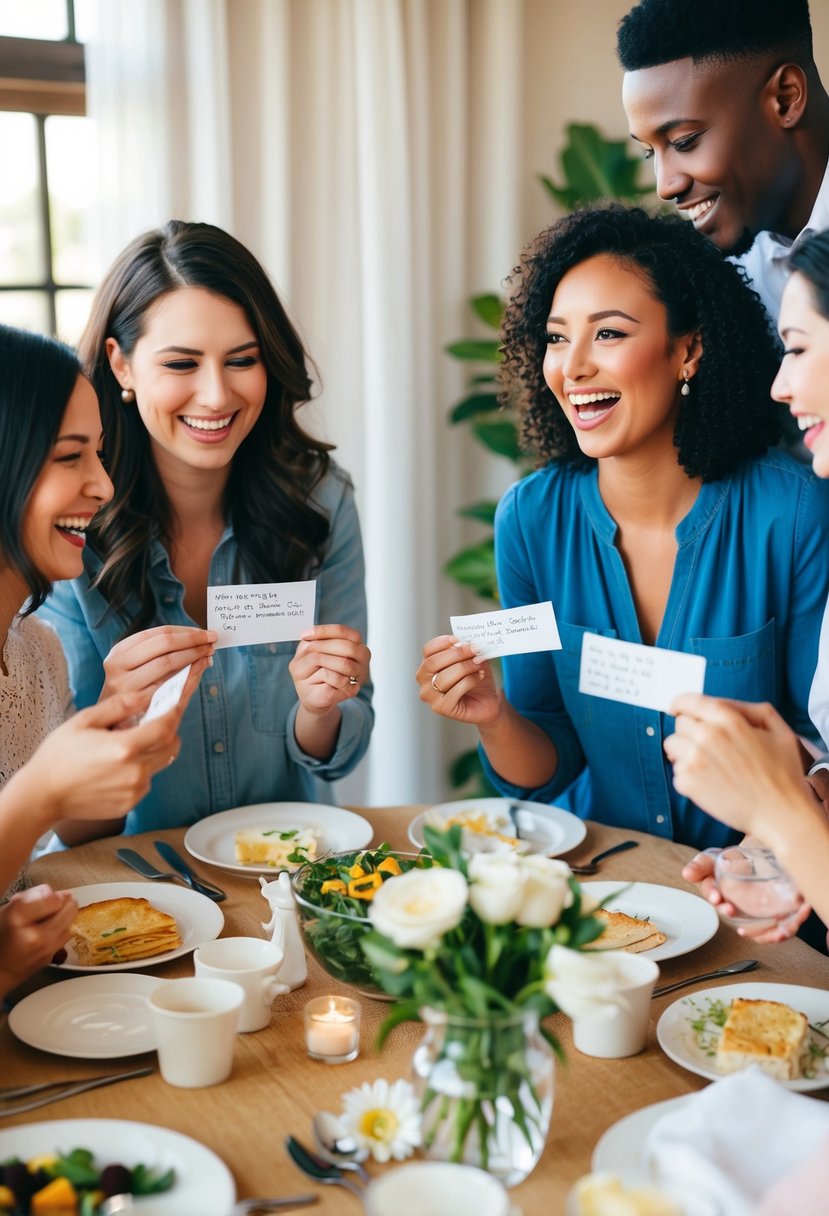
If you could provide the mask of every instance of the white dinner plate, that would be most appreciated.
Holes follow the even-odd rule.
[[[654,927],[666,935],[667,940],[662,944],[642,953],[647,957],[656,962],[689,953],[711,939],[719,928],[719,919],[715,908],[702,898],[692,893],[662,885],[636,882],[626,885],[621,881],[582,882],[584,890],[610,910],[622,912],[630,916],[651,921]],[[619,892],[617,899],[609,899],[615,892]]]
[[[605,1131],[596,1144],[591,1159],[591,1169],[597,1172],[601,1171],[616,1172],[638,1167],[647,1168],[644,1149],[647,1136],[660,1119],[685,1105],[695,1095],[687,1094],[648,1105],[622,1118]]]
[[[231,1172],[220,1158],[200,1143],[175,1131],[153,1125],[114,1119],[71,1119],[28,1124],[0,1129],[0,1161],[15,1156],[24,1160],[54,1151],[69,1152],[78,1147],[91,1150],[96,1165],[120,1163],[130,1167],[142,1164],[162,1172],[170,1168],[175,1169],[176,1179],[170,1191],[140,1198],[135,1212],[145,1216],[226,1216],[235,1202],[236,1190]]]
[[[497,815],[509,823],[508,808],[511,804],[518,808],[518,824],[521,835],[529,845],[529,852],[551,855],[560,855],[576,847],[586,836],[586,824],[574,814],[555,806],[531,801],[519,801],[502,798],[474,798],[432,806],[412,819],[408,831],[409,840],[419,849],[424,847],[423,829],[425,825],[440,826],[442,822],[461,813],[479,811],[489,815]],[[505,834],[513,834],[512,827],[504,827]]]
[[[224,925],[223,914],[215,902],[190,889],[175,887],[171,883],[135,882],[93,884],[71,889],[71,893],[80,907],[103,900],[122,898],[146,898],[157,909],[174,917],[182,943],[180,947],[153,956],[112,964],[85,966],[80,964],[71,940],[66,944],[67,958],[63,964],[55,964],[62,970],[110,973],[118,971],[137,970],[155,966],[191,952],[202,943],[217,938]]]
[[[829,1020],[829,992],[812,987],[773,983],[751,982],[721,985],[700,990],[677,1000],[664,1011],[657,1024],[657,1039],[661,1048],[674,1062],[694,1073],[711,1080],[718,1080],[723,1075],[716,1068],[713,1057],[698,1042],[691,1025],[692,1021],[708,1011],[710,1001],[715,1000],[727,1004],[736,998],[777,1001],[804,1013],[812,1026]],[[826,1060],[815,1059],[816,1075],[780,1082],[789,1089],[800,1091],[818,1090],[829,1086],[829,1071]],[[812,1032],[813,1041],[821,1047],[829,1046],[821,1034]]]
[[[235,837],[241,828],[290,830],[294,828],[310,828],[318,833],[317,855],[361,849],[369,845],[373,836],[373,828],[369,821],[354,812],[324,804],[273,802],[235,808],[207,817],[188,827],[183,844],[193,857],[226,870],[253,876],[275,874],[274,866],[238,863],[235,854]]]
[[[147,997],[162,981],[153,976],[122,972],[114,975],[89,975],[66,980],[33,992],[13,1006],[8,1017],[9,1028],[18,1039],[36,1048],[59,1055],[89,1059],[107,1059],[135,1055],[154,1050],[157,1044],[150,1023]]]

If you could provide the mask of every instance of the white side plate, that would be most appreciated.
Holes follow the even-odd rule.
[[[479,798],[440,804],[429,808],[413,819],[408,830],[408,837],[418,850],[424,847],[423,827],[427,824],[440,827],[444,821],[464,812],[482,812],[489,816],[497,816],[509,824],[508,807],[512,804],[518,809],[518,823],[522,838],[529,844],[528,852],[550,855],[561,855],[573,849],[586,837],[586,824],[572,813],[554,806],[530,801],[518,801],[501,798]],[[514,835],[512,827],[504,827],[504,834]]]
[[[193,1139],[166,1128],[129,1121],[102,1119],[75,1119],[34,1123],[0,1130],[0,1161],[15,1156],[23,1160],[54,1151],[69,1152],[78,1146],[90,1150],[97,1165],[121,1163],[130,1167],[140,1164],[159,1170],[175,1169],[176,1181],[170,1190],[161,1194],[141,1198],[135,1210],[143,1216],[226,1216],[235,1202],[236,1190],[232,1175],[224,1162],[211,1151]]]
[[[72,889],[71,893],[80,907],[100,901],[125,897],[148,899],[153,906],[175,918],[182,943],[180,947],[154,956],[118,963],[90,966],[80,965],[71,941],[66,945],[67,961],[58,965],[61,970],[108,973],[149,968],[189,953],[204,942],[218,937],[224,925],[224,916],[215,902],[200,894],[189,889],[176,887],[168,883],[147,881],[141,882],[110,883],[94,884]]]
[[[241,864],[235,860],[235,833],[242,828],[272,830],[289,830],[295,828],[312,828],[319,834],[318,855],[329,853],[363,849],[372,842],[373,827],[365,818],[345,809],[322,804],[302,803],[265,803],[231,809],[202,819],[188,828],[184,838],[184,846],[193,857],[226,870],[255,877],[262,875],[274,875],[277,871],[274,866]]]
[[[667,938],[664,944],[642,953],[656,962],[686,954],[702,945],[713,937],[719,928],[719,919],[715,908],[697,895],[671,887],[648,883],[600,882],[587,881],[582,884],[585,891],[603,905],[607,899],[607,910],[619,911],[636,918],[650,920]],[[609,899],[615,892],[619,892],[618,898]]]
[[[112,975],[94,975],[79,977],[50,985],[27,996],[11,1009],[8,1020],[9,1028],[18,1039],[36,1048],[59,1055],[89,1059],[106,1059],[138,1055],[155,1049],[155,1038],[150,1024],[147,997],[161,982],[157,977],[125,972]]]

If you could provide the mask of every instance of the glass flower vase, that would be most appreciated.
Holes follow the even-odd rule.
[[[497,1176],[507,1186],[517,1185],[533,1170],[544,1148],[552,1112],[554,1092],[554,1057],[551,1047],[540,1033],[537,1014],[529,1009],[477,1019],[457,1016],[427,1007],[420,1012],[427,1030],[413,1057],[414,1088],[421,1104],[423,1151],[429,1158],[475,1165]]]

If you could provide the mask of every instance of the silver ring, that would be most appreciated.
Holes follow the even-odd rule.
[[[348,684],[352,686],[357,686],[359,682],[358,678],[352,675],[348,676]]]
[[[436,679],[436,675],[433,674],[431,681],[431,685],[435,691],[439,695],[445,695],[444,690],[441,689],[437,683]]]

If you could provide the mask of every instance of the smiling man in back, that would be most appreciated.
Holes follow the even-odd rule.
[[[829,100],[813,58],[808,0],[641,0],[620,22],[616,47],[624,70],[623,101],[631,134],[653,163],[659,197],[672,202],[716,245],[743,265],[775,321],[793,249],[814,232],[829,227]]]

